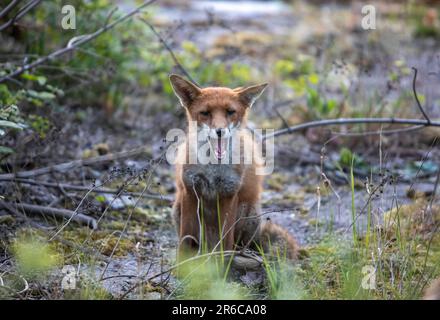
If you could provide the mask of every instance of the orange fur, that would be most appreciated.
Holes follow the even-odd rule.
[[[287,251],[287,258],[296,258],[298,248],[294,239],[281,227],[271,223],[261,224],[260,196],[262,191],[263,176],[256,174],[258,160],[254,151],[252,164],[222,164],[206,165],[182,164],[188,157],[190,136],[188,131],[186,142],[181,145],[178,150],[178,160],[176,166],[176,200],[174,206],[174,218],[179,238],[179,253],[192,249],[197,249],[200,245],[200,217],[203,209],[203,225],[206,241],[209,249],[219,248],[219,241],[223,238],[223,250],[232,250],[238,247],[261,245],[265,250],[269,250],[269,242]],[[256,144],[246,127],[248,111],[254,102],[263,91],[266,84],[249,87],[232,89],[219,87],[200,88],[188,81],[176,75],[171,75],[170,80],[174,90],[181,103],[185,108],[188,121],[196,121],[198,126],[205,125],[212,129],[224,129],[231,125],[238,127],[237,134],[243,140],[242,144],[255,150]],[[220,221],[223,234],[219,234],[218,211],[220,212]],[[213,195],[214,190],[217,198]]]

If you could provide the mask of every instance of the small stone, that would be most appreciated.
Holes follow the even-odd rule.
[[[415,184],[411,187],[407,189],[406,194],[407,198],[413,199],[428,198],[432,196],[434,191],[434,184],[422,183],[418,183],[420,184]]]

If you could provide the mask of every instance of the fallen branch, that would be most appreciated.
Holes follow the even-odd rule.
[[[53,52],[47,56],[42,57],[31,63],[27,64],[8,74],[0,78],[0,84],[23,73],[36,67],[41,64],[54,59],[71,51],[75,49],[81,45],[90,41],[101,35],[103,33],[113,28],[120,23],[126,20],[134,15],[138,13],[144,8],[157,1],[155,0],[151,0],[149,1],[145,1],[139,6],[123,16],[119,18],[111,23],[107,24],[93,33],[79,36],[72,38],[68,43],[66,47],[57,50]]]
[[[110,162],[119,159],[127,158],[132,156],[141,154],[145,153],[149,154],[148,148],[144,147],[140,147],[132,150],[119,152],[91,158],[87,159],[83,159],[75,160],[42,168],[14,173],[0,174],[0,181],[17,179],[18,178],[26,178],[33,177],[54,172],[64,172],[71,169],[82,166],[88,166],[100,163]]]
[[[304,123],[286,128],[275,131],[273,133],[267,134],[263,136],[263,140],[287,134],[289,134],[306,129],[310,128],[328,126],[334,125],[355,124],[366,124],[370,123],[379,124],[388,124],[411,125],[420,125],[419,129],[427,127],[440,127],[440,121],[435,121],[416,119],[390,118],[340,118],[338,119],[318,120]]]
[[[4,201],[0,201],[0,207],[5,209],[9,211],[14,214],[18,211],[23,211],[27,213],[34,214],[38,214],[44,216],[49,216],[61,218],[70,219],[80,224],[88,226],[93,229],[97,229],[97,221],[93,218],[70,210],[47,207],[38,205],[19,203],[9,203]]]
[[[68,184],[58,183],[28,179],[11,179],[11,182],[14,182],[22,184],[37,185],[62,189],[78,191],[88,191],[92,189],[92,193],[105,194],[119,194],[121,190],[106,188],[93,188],[85,186],[72,185]],[[167,196],[163,196],[159,194],[147,194],[139,192],[133,192],[123,191],[122,194],[127,196],[148,198],[162,200],[171,202],[174,198]]]

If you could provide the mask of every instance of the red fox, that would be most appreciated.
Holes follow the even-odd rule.
[[[200,248],[205,243],[210,250],[237,250],[241,248],[260,248],[266,253],[271,253],[274,248],[281,250],[281,254],[290,259],[298,258],[298,245],[294,238],[283,228],[271,222],[262,223],[260,201],[262,190],[263,176],[258,174],[257,170],[262,164],[256,152],[252,153],[252,161],[246,163],[241,154],[237,163],[226,161],[231,148],[229,141],[233,138],[241,142],[239,151],[248,150],[255,151],[257,145],[246,125],[248,113],[256,99],[262,94],[268,84],[263,84],[242,88],[231,89],[224,87],[215,87],[201,88],[177,75],[170,75],[170,82],[175,93],[186,112],[188,123],[195,122],[197,126],[197,133],[205,131],[205,138],[194,140],[194,134],[188,130],[185,141],[177,148],[176,175],[176,198],[173,208],[173,215],[179,239],[179,256],[183,253]],[[208,144],[207,153],[219,163],[189,163],[190,154],[195,145],[199,147],[203,143]]]

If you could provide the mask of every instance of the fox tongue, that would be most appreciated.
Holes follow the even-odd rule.
[[[215,148],[215,153],[218,159],[222,159],[224,157],[226,150],[226,145],[227,141],[224,139],[217,139],[217,144]]]
[[[221,155],[222,153],[222,143],[221,139],[218,139],[217,142],[217,149],[218,155]]]

